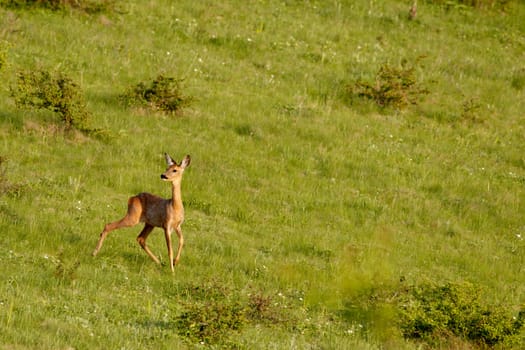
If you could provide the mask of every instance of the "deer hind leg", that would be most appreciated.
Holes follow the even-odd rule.
[[[137,237],[137,241],[142,248],[148,255],[150,258],[158,264],[160,264],[160,262],[158,258],[154,255],[146,244],[146,240],[149,235],[153,229],[155,227],[149,224],[146,224],[141,232]]]
[[[128,201],[128,210],[126,216],[120,220],[110,223],[106,224],[101,234],[98,242],[95,249],[91,255],[96,256],[101,248],[104,241],[109,233],[114,230],[124,227],[130,227],[135,225],[139,223],[142,210],[142,206],[140,201],[138,197],[131,197]]]

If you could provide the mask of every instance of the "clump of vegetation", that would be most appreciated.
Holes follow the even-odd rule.
[[[525,321],[525,310],[521,310],[516,317],[512,317],[510,312],[501,307],[491,306],[482,300],[481,290],[468,283],[455,284],[449,283],[442,285],[424,285],[410,288],[401,299],[400,306],[401,315],[400,326],[404,336],[410,339],[420,340],[431,345],[436,344],[451,337],[456,337],[483,347],[492,347],[496,345],[511,346],[520,344],[520,337]]]
[[[60,10],[73,9],[91,14],[105,12],[113,8],[115,4],[115,0],[0,0],[0,5],[5,7],[14,8],[47,8],[56,11]]]
[[[232,333],[233,333],[243,328],[247,321],[245,307],[242,305],[238,296],[232,297],[232,292],[229,287],[215,281],[196,286],[192,285],[188,286],[187,290],[195,300],[193,303],[188,304],[186,310],[179,315],[175,321],[179,334],[186,339],[189,343],[220,344],[225,344],[232,341]]]
[[[463,102],[461,116],[462,120],[464,120],[472,122],[482,122],[483,120],[480,115],[481,105],[481,104],[477,98],[469,98]]]
[[[61,250],[54,261],[56,266],[56,269],[54,274],[57,279],[64,282],[70,282],[76,279],[76,273],[80,265],[80,261],[76,260],[73,262],[67,262],[65,258],[64,252]]]
[[[523,90],[525,87],[525,68],[524,68],[514,72],[511,81],[511,85],[514,89],[519,90]]]
[[[158,110],[169,114],[182,113],[183,108],[188,107],[193,100],[192,96],[188,96],[183,93],[181,85],[183,80],[160,75],[150,83],[141,82],[131,89],[124,97],[130,104],[137,104],[149,107],[154,110]]]
[[[8,192],[9,191],[10,185],[7,179],[6,172],[5,163],[6,165],[6,158],[2,156],[0,156],[0,196]]]
[[[516,1],[514,0],[426,0],[426,2],[446,6],[447,8],[470,7],[476,8],[491,9],[504,9]]]
[[[259,294],[254,294],[250,296],[248,306],[249,304],[248,313],[251,318],[261,320],[276,320],[276,316],[272,309],[272,297],[266,296]]]
[[[283,312],[283,306],[271,296],[261,294],[256,292],[248,296],[249,298],[246,304],[246,315],[250,321],[255,322],[266,323],[274,325],[277,324],[292,325],[296,326],[298,324],[290,312]],[[284,306],[284,308],[288,308],[288,306]]]
[[[416,105],[422,97],[428,93],[427,89],[422,87],[416,78],[414,66],[406,66],[406,63],[400,68],[393,67],[385,63],[376,74],[375,81],[371,83],[359,80],[348,85],[346,91],[351,99],[356,97],[374,101],[379,107],[384,108],[389,107],[400,110],[412,105]]]
[[[213,300],[200,304],[193,304],[184,312],[178,317],[176,322],[179,333],[193,343],[214,344],[220,342],[228,342],[233,332],[242,329],[246,322],[244,306],[237,302],[218,301]]]
[[[20,71],[17,75],[17,82],[16,87],[11,89],[11,93],[15,100],[15,104],[19,108],[45,109],[58,114],[63,125],[66,130],[76,129],[88,133],[95,133],[101,130],[88,127],[91,114],[87,109],[84,100],[81,89],[72,79],[61,73],[51,73],[45,70],[36,70],[34,71]]]
[[[372,328],[380,334],[398,334],[409,340],[422,343],[424,348],[443,348],[451,344],[462,343],[467,348],[479,348],[484,349],[498,347],[509,349],[518,348],[525,340],[525,307],[518,310],[500,305],[490,304],[483,296],[482,289],[469,283],[446,283],[442,284],[426,283],[419,285],[407,285],[402,282],[393,285],[369,286],[351,295],[342,314],[348,321],[357,322],[365,329]]]
[[[289,306],[277,301],[272,297],[255,291],[247,295],[237,292],[222,284],[215,282],[210,283],[197,286],[189,286],[188,291],[195,300],[187,305],[186,310],[176,317],[175,322],[179,334],[190,343],[197,343],[211,345],[231,346],[235,345],[234,336],[240,331],[251,324],[280,324],[297,326],[297,321],[288,310]]]
[[[1,70],[6,66],[7,62],[7,55],[6,44],[2,42],[0,42],[0,70]]]
[[[4,156],[0,156],[0,196],[5,195],[16,195],[20,194],[20,191],[22,187],[20,184],[14,184],[8,180],[7,173],[7,167],[6,169],[8,159]]]

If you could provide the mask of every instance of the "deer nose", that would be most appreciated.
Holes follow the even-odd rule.
[[[162,174],[160,175],[161,179],[167,179],[167,176],[164,174]]]

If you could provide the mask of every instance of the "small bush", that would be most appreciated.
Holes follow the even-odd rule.
[[[194,300],[186,306],[186,310],[176,317],[175,322],[178,333],[190,343],[213,344],[226,344],[232,340],[232,333],[243,328],[247,320],[245,317],[245,308],[242,304],[238,295],[232,291],[229,287],[216,281],[211,281],[198,285],[188,285],[186,289]]]
[[[213,344],[221,342],[229,342],[232,332],[242,329],[246,323],[245,309],[241,304],[234,302],[230,302],[224,301],[209,301],[202,304],[193,304],[184,312],[178,317],[176,322],[179,333],[193,343]]]
[[[154,80],[148,84],[141,82],[131,89],[124,97],[131,104],[138,104],[149,107],[154,110],[159,110],[168,114],[181,113],[183,108],[188,107],[194,98],[183,94],[181,86],[182,80],[171,77],[167,77],[160,75]]]
[[[290,310],[292,310],[291,299],[279,294],[279,300],[255,290],[247,295],[234,290],[224,284],[213,281],[199,285],[188,285],[185,289],[193,300],[187,304],[185,310],[174,319],[178,332],[188,343],[214,345],[220,346],[220,348],[237,346],[234,335],[245,327],[256,324],[273,325],[278,324],[292,328],[296,328],[300,323]]]
[[[362,98],[374,101],[381,108],[391,107],[397,109],[403,109],[411,105],[416,105],[421,97],[429,92],[420,86],[416,79],[415,72],[415,67],[406,67],[396,68],[386,64],[379,68],[374,83],[358,81],[347,86],[347,93],[351,99],[354,97]]]
[[[53,74],[44,70],[37,70],[35,71],[20,71],[17,76],[17,83],[16,87],[11,89],[11,94],[15,99],[15,103],[18,108],[46,109],[58,114],[66,130],[74,128],[83,131],[92,132],[96,130],[87,127],[91,114],[86,108],[82,93],[81,88],[68,77],[60,73]]]
[[[73,9],[92,14],[97,13],[105,12],[112,9],[115,4],[115,0],[0,0],[0,5],[5,7],[14,8],[47,8],[56,11],[69,9]]]
[[[400,323],[401,330],[406,338],[420,340],[432,344],[438,343],[444,338],[457,337],[478,345],[492,347],[496,345],[512,346],[520,343],[520,336],[525,320],[525,310],[520,311],[517,317],[512,317],[510,312],[502,308],[486,304],[482,299],[481,290],[468,283],[458,284],[448,283],[440,286],[432,285],[426,285],[410,288],[401,300],[400,307],[401,314]]]

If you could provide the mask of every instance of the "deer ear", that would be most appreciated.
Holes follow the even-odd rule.
[[[165,154],[165,158],[167,166],[169,167],[175,164],[176,164],[170,156],[166,153]]]
[[[186,157],[182,160],[181,165],[182,168],[185,168],[190,165],[191,159],[190,155],[186,155]]]

